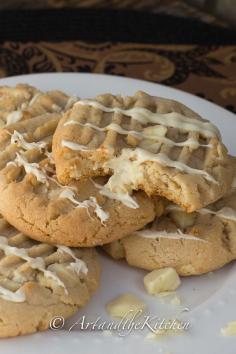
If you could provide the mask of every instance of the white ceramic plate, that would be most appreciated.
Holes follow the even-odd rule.
[[[183,303],[178,307],[168,304],[163,304],[160,299],[146,295],[143,285],[144,271],[130,268],[123,262],[115,262],[104,255],[100,255],[103,268],[101,286],[86,308],[79,311],[77,315],[65,324],[64,330],[49,331],[19,338],[5,340],[1,340],[0,347],[0,353],[7,354],[48,353],[52,354],[79,353],[83,354],[134,353],[152,354],[156,353],[189,354],[236,354],[236,337],[223,337],[219,331],[230,321],[236,320],[236,264],[232,263],[220,270],[207,275],[182,279],[182,284],[177,292]],[[143,81],[117,77],[91,74],[62,74],[58,73],[20,76],[0,80],[0,84],[14,85],[21,82],[33,85],[43,90],[60,89],[68,93],[83,97],[91,97],[101,93],[108,92],[133,95],[136,90],[143,90],[153,95],[167,97],[181,101],[204,117],[210,120],[218,126],[221,131],[224,141],[232,154],[236,154],[236,141],[235,137],[236,125],[236,116],[216,105],[194,96],[171,88]],[[178,318],[191,324],[190,330],[182,335],[174,336],[165,336],[158,340],[145,340],[149,328],[134,332],[122,338],[116,331],[112,336],[105,336],[102,331],[82,331],[78,329],[79,325],[75,326],[73,331],[69,333],[67,329],[84,315],[86,316],[86,321],[94,321],[100,316],[107,324],[110,320],[105,311],[105,304],[118,295],[126,292],[133,292],[148,304],[149,309],[148,313],[166,320],[175,317],[177,313],[182,313]],[[185,307],[189,307],[189,312],[182,312]]]

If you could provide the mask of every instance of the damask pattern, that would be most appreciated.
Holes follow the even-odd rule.
[[[207,46],[185,45],[162,45],[106,42],[94,44],[77,41],[56,43],[47,42],[33,43],[26,43],[6,42],[0,46],[0,77],[30,73],[51,72],[83,72],[104,73],[112,75],[117,75],[142,79],[160,83],[181,89],[207,99],[236,112],[236,46]]]

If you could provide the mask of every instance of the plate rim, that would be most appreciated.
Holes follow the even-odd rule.
[[[212,102],[204,98],[198,96],[192,93],[173,87],[159,83],[130,77],[126,77],[117,75],[112,75],[100,73],[96,73],[74,72],[45,72],[41,73],[31,73],[0,78],[0,86],[3,81],[11,81],[18,80],[31,77],[54,76],[80,76],[87,77],[85,76],[97,77],[111,80],[113,79],[122,81],[126,80],[144,84],[148,84],[167,89],[175,93],[183,94],[192,98],[196,100],[200,103],[208,104],[210,106],[215,109],[219,109],[233,117],[236,116],[236,114],[230,111],[214,102]],[[18,83],[24,83],[23,81]],[[159,96],[162,97],[164,96]]]

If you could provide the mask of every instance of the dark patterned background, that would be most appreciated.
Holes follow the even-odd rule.
[[[181,89],[198,95],[236,112],[236,46],[209,46],[187,45],[161,45],[107,42],[96,44],[91,44],[79,41],[56,43],[47,42],[33,43],[22,43],[6,42],[0,45],[0,77],[30,73],[51,72],[86,72],[103,73],[137,78],[160,83]]]
[[[134,43],[125,41],[119,42],[113,40],[109,41],[101,40],[95,44],[84,39],[78,34],[75,40],[66,40],[56,41],[42,39],[36,42],[14,40],[14,36],[21,31],[15,21],[6,21],[1,29],[4,17],[3,15],[0,25],[0,36],[9,29],[13,29],[9,39],[4,39],[0,45],[0,77],[30,73],[53,72],[81,72],[104,73],[142,79],[164,84],[198,95],[216,103],[236,113],[236,36],[233,45],[224,45],[224,40],[219,45],[202,43],[185,45],[182,38],[176,38],[176,43],[172,40],[171,44],[165,44],[164,40],[149,44],[147,40]],[[182,17],[199,17],[204,22],[219,23],[213,18],[185,6],[185,10],[181,12]],[[176,4],[181,1],[169,1],[173,6],[165,7],[174,14],[174,10],[179,9]],[[154,12],[158,10],[153,7],[154,0],[139,2],[148,4]],[[134,0],[128,0],[129,6]],[[167,11],[162,5],[162,11]],[[89,0],[91,3],[98,0]],[[40,39],[40,33],[36,34]]]

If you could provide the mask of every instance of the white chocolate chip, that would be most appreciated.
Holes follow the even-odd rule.
[[[224,336],[231,336],[236,335],[236,321],[231,321],[233,322],[229,322],[226,327],[225,327],[221,329],[221,334]]]
[[[181,301],[178,295],[174,295],[172,299],[170,301],[171,306],[172,305],[179,306],[181,303]]]
[[[142,313],[146,308],[146,304],[144,303],[140,300],[134,295],[130,293],[128,293],[120,296],[116,298],[112,301],[110,302],[106,305],[106,309],[110,316],[120,318],[132,318],[140,316]]]
[[[178,226],[179,227],[182,229],[184,229],[193,225],[195,221],[196,215],[195,213],[187,213],[183,211],[172,211],[171,214],[171,216]]]
[[[147,274],[144,278],[144,285],[146,289],[149,294],[154,295],[167,291],[172,291],[176,289],[181,284],[180,279],[175,269],[173,268],[162,268],[164,269],[155,270]]]

